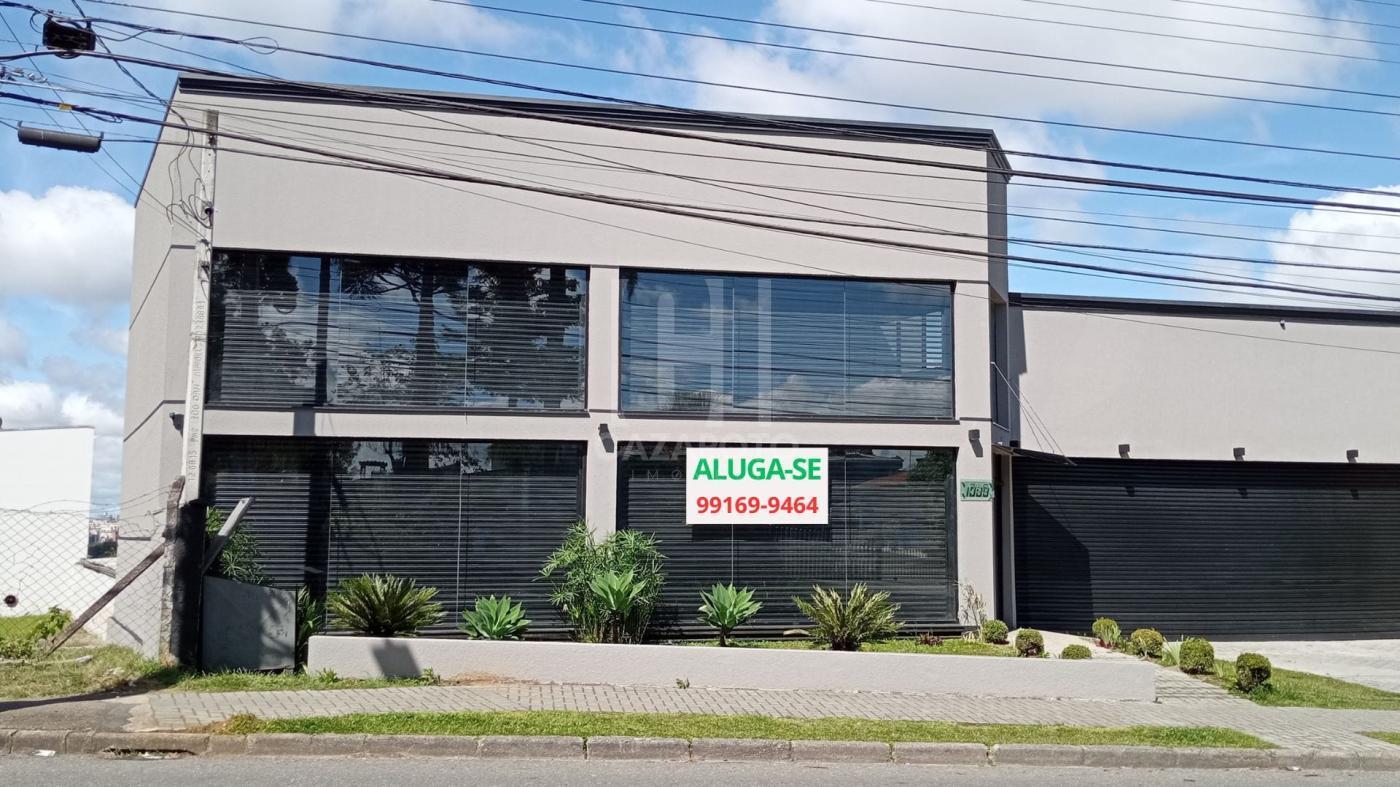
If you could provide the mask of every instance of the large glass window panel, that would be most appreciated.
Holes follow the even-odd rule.
[[[672,413],[711,417],[950,418],[952,414],[951,288],[941,284],[787,277],[734,276],[633,271],[625,276],[622,328],[622,405],[627,412]]]
[[[220,253],[211,316],[211,402],[273,406],[322,405],[381,408],[581,411],[585,393],[587,272],[581,268],[374,257],[309,257],[241,252]]]
[[[211,293],[208,396],[211,401],[244,404],[293,405],[315,404],[317,395],[318,363],[323,347],[318,335],[321,282],[321,258],[274,253],[219,253],[214,257]]]
[[[902,607],[899,618],[911,625],[940,625],[956,621],[956,573],[952,492],[954,452],[945,450],[830,448],[830,509],[828,525],[687,525],[685,521],[685,445],[672,443],[624,443],[620,448],[618,527],[653,533],[667,559],[662,622],[698,632],[693,620],[694,598],[717,582],[751,587],[764,606],[752,625],[762,630],[781,630],[806,623],[790,598],[809,594],[814,585],[845,591],[857,582],[890,594]]]

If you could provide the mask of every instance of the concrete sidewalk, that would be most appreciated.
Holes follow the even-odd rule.
[[[837,717],[1012,724],[1055,724],[1081,726],[1152,725],[1156,726],[1225,727],[1251,733],[1283,748],[1349,752],[1400,753],[1398,748],[1356,733],[1374,731],[1400,731],[1400,711],[1351,711],[1257,706],[1181,674],[1164,670],[1158,703],[1071,701],[930,695],[716,689],[537,684],[439,686],[305,692],[161,693],[147,695],[131,709],[130,730],[182,730],[214,723],[245,712],[266,719],[335,715],[350,713],[551,710],[737,715],[752,714],[798,718]]]

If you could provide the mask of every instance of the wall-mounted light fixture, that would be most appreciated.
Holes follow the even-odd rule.
[[[1129,458],[1130,450],[1131,447],[1129,443],[1118,444],[1118,451],[1120,458]]]
[[[1233,447],[1233,455],[1236,460],[1244,460],[1246,451],[1244,447]]]
[[[169,414],[170,420],[177,431],[183,432],[185,418],[182,413],[175,413],[173,412]]]
[[[1354,463],[1358,461],[1359,457],[1359,449],[1348,449],[1346,452],[1346,458],[1348,462]]]
[[[615,443],[611,434],[608,424],[604,423],[600,423],[598,427],[599,436],[605,451],[611,453],[614,451]]]
[[[968,435],[969,441],[975,443],[980,441],[980,429],[976,428],[968,429]]]

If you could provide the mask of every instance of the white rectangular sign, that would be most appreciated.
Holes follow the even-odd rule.
[[[828,523],[828,448],[746,448],[693,446],[686,449],[686,521],[688,525],[719,524],[805,524],[824,525]]]

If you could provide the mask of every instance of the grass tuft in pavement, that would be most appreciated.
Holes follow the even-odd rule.
[[[168,688],[173,691],[196,692],[269,691],[359,689],[433,685],[437,681],[428,678],[382,679],[340,679],[329,673],[265,673],[241,671],[183,674]]]
[[[848,741],[1014,743],[1272,749],[1271,745],[1251,735],[1228,729],[1141,726],[1110,728],[1045,725],[999,725],[836,718],[795,719],[760,716],[721,716],[690,714],[591,713],[556,711],[498,712],[350,714],[341,716],[277,720],[265,720],[242,714],[209,729],[224,734],[285,733],[476,735],[559,735],[587,737],[612,735],[681,738],[735,738],[793,740],[841,740]]]
[[[1201,676],[1206,680],[1260,705],[1278,707],[1309,707],[1343,709],[1400,710],[1400,694],[1317,674],[1274,668],[1269,686],[1248,694],[1240,691],[1234,686],[1234,664],[1229,661],[1217,661],[1217,675]]]

